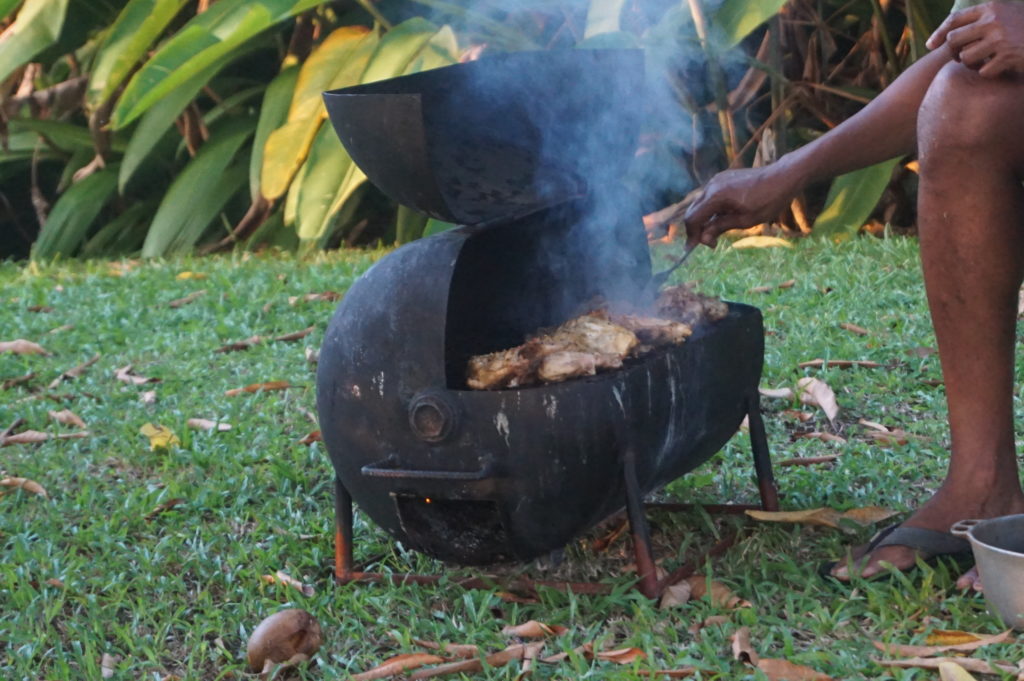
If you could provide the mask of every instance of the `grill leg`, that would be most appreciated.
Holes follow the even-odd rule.
[[[635,471],[635,450],[630,446],[625,452],[623,469],[627,503],[627,510],[635,554],[639,589],[644,596],[652,599],[658,596],[658,582],[651,543],[649,528],[644,511],[644,506]]]
[[[338,581],[345,582],[351,581],[353,572],[353,512],[351,496],[338,477],[336,475],[335,480],[335,577]]]
[[[763,510],[770,511],[775,511],[779,510],[778,492],[773,473],[765,429],[760,410],[759,396],[755,392],[747,400],[749,431],[754,463]]]

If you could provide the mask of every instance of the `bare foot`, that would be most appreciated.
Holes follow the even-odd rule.
[[[990,489],[974,492],[950,490],[944,486],[905,522],[903,526],[947,532],[954,523],[967,518],[988,518],[1024,512],[1024,495],[1019,488],[1003,491]],[[881,547],[865,556],[866,545],[859,547],[852,552],[852,564],[842,559],[830,573],[837,579],[846,580],[853,574],[869,578],[892,569],[907,570],[916,564],[918,553],[913,547],[895,545]],[[969,587],[978,581],[974,576],[969,579],[970,571],[961,578]]]
[[[983,591],[982,581],[976,566],[970,569],[959,578],[956,583],[957,588],[965,591],[970,590],[977,592]]]

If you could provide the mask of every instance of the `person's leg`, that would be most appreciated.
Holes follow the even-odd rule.
[[[984,79],[956,62],[944,66],[933,82],[918,114],[918,142],[921,170],[918,211],[921,256],[928,299],[935,330],[947,396],[952,447],[948,475],[936,494],[911,516],[903,525],[946,532],[956,520],[1024,512],[1024,498],[1018,477],[1013,429],[1013,374],[1018,293],[1024,273],[1024,105],[1024,79]],[[905,570],[916,562],[916,552],[905,546],[883,546],[855,563],[852,571],[868,577],[886,569],[886,564]],[[849,576],[849,566],[840,565],[832,573],[841,578]]]

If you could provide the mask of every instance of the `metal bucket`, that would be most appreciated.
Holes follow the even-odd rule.
[[[959,521],[950,530],[952,535],[969,539],[990,610],[998,614],[1007,625],[1019,630],[1024,630],[1024,513],[984,520],[971,519]]]

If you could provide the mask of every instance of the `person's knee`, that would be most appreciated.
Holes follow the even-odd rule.
[[[976,150],[980,152],[1004,146],[1019,121],[1024,108],[1021,104],[1024,86],[1013,80],[985,78],[959,63],[951,62],[941,69],[930,86],[919,111],[918,130],[920,151],[924,154],[937,149],[957,149]]]

